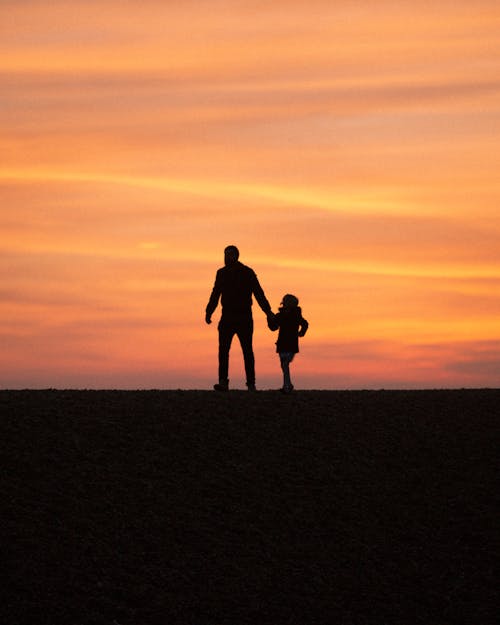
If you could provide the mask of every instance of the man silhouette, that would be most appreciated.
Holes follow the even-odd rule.
[[[272,315],[271,307],[261,287],[254,271],[249,267],[239,262],[239,251],[236,246],[230,245],[224,249],[224,258],[225,266],[217,270],[214,286],[206,310],[205,320],[207,324],[211,324],[211,317],[221,297],[222,313],[218,326],[219,338],[219,382],[213,386],[216,391],[227,391],[229,383],[228,376],[230,346],[234,335],[238,336],[243,353],[246,377],[246,384],[249,391],[255,391],[255,364],[252,343],[253,332],[252,299],[252,294],[267,317]]]

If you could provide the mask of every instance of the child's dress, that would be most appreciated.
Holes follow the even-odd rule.
[[[279,329],[278,339],[276,343],[276,352],[281,353],[294,354],[299,352],[298,338],[304,336],[308,328],[308,322],[302,316],[301,307],[296,307],[289,309],[282,309],[273,317],[268,319],[268,326],[272,331]]]

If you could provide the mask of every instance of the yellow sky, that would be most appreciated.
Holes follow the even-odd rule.
[[[254,268],[275,310],[285,292],[296,293],[311,327],[293,367],[296,388],[363,388],[499,386],[500,358],[500,6],[495,1],[385,2],[294,0],[278,3],[230,0],[44,2],[25,0],[0,3],[1,149],[0,174],[1,285],[0,290],[0,387],[210,388],[217,373],[217,325],[205,326],[202,315],[226,244],[239,245],[242,261]],[[278,387],[281,381],[273,334],[267,330],[262,312],[254,307],[257,384],[262,388]],[[241,352],[234,343],[230,374],[232,386],[244,386]]]

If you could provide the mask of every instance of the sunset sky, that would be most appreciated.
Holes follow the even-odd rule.
[[[242,262],[254,268],[275,311],[286,292],[297,294],[310,327],[291,370],[296,389],[500,387],[500,3],[494,0],[390,1],[332,0],[134,0],[2,0],[0,7],[0,237],[0,387],[5,388],[211,388],[217,377],[217,324],[204,324],[204,311],[226,244],[238,245]],[[274,341],[259,307],[254,305],[257,387],[278,388],[282,382]],[[231,387],[242,388],[245,381],[240,347],[235,339],[230,362]]]

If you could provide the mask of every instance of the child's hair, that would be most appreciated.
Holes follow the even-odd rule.
[[[282,302],[282,308],[287,309],[295,308],[298,307],[299,301],[297,297],[291,294],[287,294],[283,297]]]

